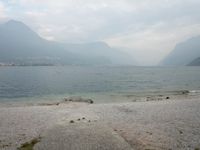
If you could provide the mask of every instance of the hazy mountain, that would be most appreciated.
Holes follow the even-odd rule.
[[[81,64],[85,65],[90,64],[126,64],[126,62],[120,62],[125,56],[130,60],[132,59],[127,55],[114,49],[110,48],[106,43],[101,42],[82,44],[65,44],[56,42],[48,41],[44,39],[39,36],[27,26],[21,22],[15,21],[16,20],[11,20],[1,25],[0,26],[0,62],[6,63],[25,64]]]
[[[64,47],[69,51],[83,56],[86,57],[90,56],[91,57],[95,57],[93,58],[100,56],[104,58],[106,58],[108,57],[112,64],[121,65],[125,64],[128,65],[135,65],[136,63],[131,56],[130,56],[115,48],[115,49],[108,46],[106,43],[102,42],[94,42],[94,43],[76,44],[65,44]]]
[[[161,62],[161,65],[175,65],[173,66],[182,65],[186,65],[193,61],[195,58],[200,57],[200,36],[189,39],[189,40],[186,41],[176,45],[175,49]]]
[[[188,66],[200,66],[200,57],[197,58],[188,64]]]

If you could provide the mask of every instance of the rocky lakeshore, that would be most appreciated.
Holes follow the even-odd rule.
[[[194,98],[177,99],[158,101],[132,102],[124,103],[95,104],[91,104],[89,100],[83,103],[80,102],[80,99],[73,101],[70,99],[65,99],[66,102],[62,103],[56,103],[47,105],[43,104],[36,106],[24,106],[0,107],[0,149],[3,150],[47,150],[115,150],[171,150],[177,149],[180,150],[198,150],[200,147],[200,98],[196,97]]]

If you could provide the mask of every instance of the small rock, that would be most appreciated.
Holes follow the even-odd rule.
[[[170,97],[166,97],[166,99],[170,99]]]
[[[71,119],[70,123],[74,123],[73,119],[72,121]]]
[[[80,97],[73,96],[75,97],[64,98],[64,101],[67,102],[81,102],[93,104],[95,102],[91,99],[87,99]]]
[[[185,90],[181,92],[183,93],[181,94],[186,94],[191,93],[187,90]]]
[[[179,133],[182,134],[183,134],[183,131],[179,130]]]
[[[81,118],[84,120],[85,120],[85,117]]]
[[[152,135],[154,133],[150,132],[146,132],[147,134]]]
[[[94,101],[90,99],[87,101],[91,104],[95,103],[94,102]]]

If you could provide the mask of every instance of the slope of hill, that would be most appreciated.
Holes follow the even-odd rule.
[[[176,45],[175,49],[165,58],[164,59],[160,64],[160,65],[164,65],[179,66],[187,65],[188,64],[196,58],[200,56],[200,36],[196,37],[194,37],[186,41]]]
[[[200,66],[200,57],[197,58],[188,64],[188,66]]]
[[[56,42],[48,41],[44,39],[39,36],[27,26],[21,22],[13,20],[11,20],[1,25],[0,26],[0,63],[12,63],[20,65],[33,65],[48,64],[52,65],[59,64],[65,64],[90,65],[94,65],[98,64],[102,65],[107,64],[117,64],[118,60],[113,60],[114,55],[120,56],[121,53],[111,48],[106,44],[102,42],[91,43],[85,44],[64,44]],[[126,57],[131,60],[132,58]]]

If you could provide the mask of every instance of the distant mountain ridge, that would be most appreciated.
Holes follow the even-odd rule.
[[[200,57],[197,58],[188,64],[188,66],[200,66]]]
[[[191,62],[198,57],[200,57],[200,36],[198,36],[196,37],[190,38],[190,39],[184,42],[177,44],[174,50],[165,58],[164,59],[160,64],[160,65],[175,66],[182,66],[187,65]]]
[[[117,64],[124,64],[133,63],[132,58],[125,54],[121,52],[111,48],[105,43],[101,42],[90,43],[84,44],[68,44],[50,41],[48,41],[42,38],[36,33],[23,23],[15,20],[12,20],[0,25],[0,63],[12,63],[20,65],[40,65],[44,64],[49,65],[54,65],[58,64],[65,65],[94,65]],[[126,57],[125,62],[120,62],[120,58]],[[117,58],[114,57],[117,56]]]

